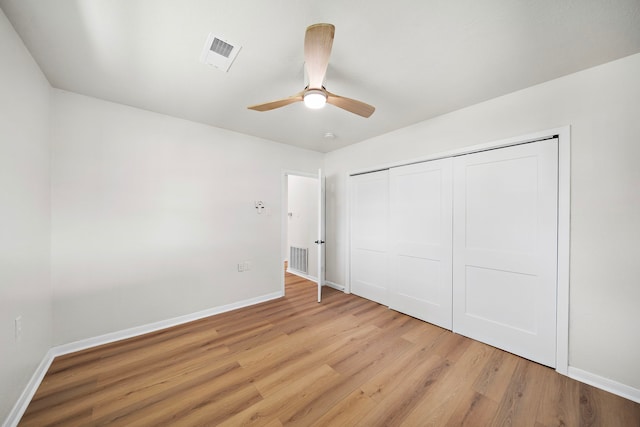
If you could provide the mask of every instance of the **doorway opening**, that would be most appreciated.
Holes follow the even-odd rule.
[[[324,250],[323,239],[318,238],[321,227],[321,219],[322,182],[321,175],[289,171],[283,173],[283,204],[281,257],[284,268],[282,283],[282,291],[284,296],[287,292],[286,287],[287,280],[299,279],[309,281],[309,285],[314,285],[324,282],[323,273],[324,263],[319,252]],[[318,301],[321,297],[321,287],[318,285]]]

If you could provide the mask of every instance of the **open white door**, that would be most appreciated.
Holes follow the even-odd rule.
[[[322,292],[322,286],[324,285],[325,277],[325,252],[324,248],[325,238],[325,178],[322,169],[319,169],[318,174],[318,238],[315,242],[318,247],[317,255],[318,287],[318,302],[321,302]]]

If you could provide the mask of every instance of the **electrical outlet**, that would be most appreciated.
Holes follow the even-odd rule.
[[[15,341],[17,342],[21,340],[22,334],[22,316],[17,316],[14,321]]]
[[[243,272],[245,269],[244,263],[241,263],[237,264],[238,273],[239,272]]]

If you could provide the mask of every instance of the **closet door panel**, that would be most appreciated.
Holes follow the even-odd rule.
[[[350,280],[352,293],[388,306],[388,227],[389,195],[388,170],[354,176],[350,178],[350,190],[351,194],[350,211],[350,228],[351,232],[350,247]]]
[[[456,157],[454,161],[454,186],[453,331],[459,333],[549,366],[555,366],[556,322],[557,212],[557,140],[548,140]]]
[[[451,330],[452,324],[452,247],[452,159],[443,159],[390,169],[390,259],[389,302],[391,308]]]

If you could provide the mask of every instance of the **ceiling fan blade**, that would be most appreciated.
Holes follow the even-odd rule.
[[[249,109],[262,112],[264,111],[268,111],[289,105],[290,104],[303,101],[303,91],[293,96],[265,103],[254,105],[247,107]]]
[[[343,109],[350,112],[361,116],[367,118],[371,116],[375,110],[375,107],[360,101],[340,96],[326,91],[327,95],[327,103]]]
[[[309,80],[309,88],[314,89],[321,89],[323,84],[330,56],[335,32],[335,28],[333,24],[320,23],[308,27],[306,31],[304,46],[304,54],[306,67]]]

